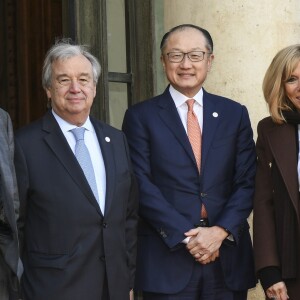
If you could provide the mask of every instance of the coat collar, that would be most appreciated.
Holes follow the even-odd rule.
[[[298,199],[299,195],[297,166],[298,162],[297,159],[298,157],[296,149],[298,148],[296,144],[295,127],[290,124],[282,124],[282,125],[274,127],[270,130],[267,137],[270,145],[270,148],[272,152],[277,165],[279,169],[286,187],[296,211],[298,213]]]
[[[196,168],[197,168],[196,160],[195,159],[191,145],[189,141],[188,137],[178,113],[177,109],[169,91],[169,87],[167,87],[163,94],[158,98],[159,114],[161,119],[166,125],[169,129],[174,135],[175,137],[185,150],[193,162]]]
[[[211,94],[207,93],[204,89],[203,100],[203,121],[202,144],[202,150],[201,167],[203,170],[206,160],[207,162],[207,156],[215,135],[219,122],[222,117],[222,114],[218,109],[217,101],[215,101],[215,97]]]

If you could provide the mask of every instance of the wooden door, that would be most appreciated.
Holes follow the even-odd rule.
[[[41,75],[43,60],[47,50],[54,42],[56,37],[62,37],[62,0],[0,0],[0,39],[2,42],[0,49],[0,107],[9,112],[16,129],[40,117],[45,113],[47,105],[47,99],[41,83]]]

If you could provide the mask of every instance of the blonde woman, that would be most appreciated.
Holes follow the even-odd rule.
[[[254,202],[254,249],[257,273],[268,299],[278,299],[282,300],[291,299],[299,299],[300,291],[300,241],[299,237],[300,233],[299,191],[300,169],[299,151],[300,123],[300,43],[285,48],[278,52],[272,61],[265,75],[263,86],[264,96],[269,108],[270,116],[260,121],[258,125],[258,137],[256,146],[258,161],[256,179],[256,188]]]

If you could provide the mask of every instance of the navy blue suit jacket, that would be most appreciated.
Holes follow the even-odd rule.
[[[177,293],[187,285],[194,266],[194,259],[181,242],[185,238],[184,233],[194,227],[199,221],[201,204],[204,203],[208,212],[210,225],[218,225],[230,230],[236,243],[224,242],[219,252],[226,283],[231,290],[244,290],[255,286],[255,281],[252,247],[247,219],[252,209],[252,200],[254,188],[255,162],[256,158],[252,131],[247,109],[243,106],[231,100],[204,92],[203,101],[203,118],[201,175],[199,174],[191,146],[168,88],[163,94],[128,108],[124,118],[123,129],[128,139],[132,159],[140,190],[140,214],[141,220],[139,225],[136,288],[145,291],[163,293]]]

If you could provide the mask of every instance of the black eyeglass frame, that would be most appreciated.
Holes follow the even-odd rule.
[[[205,54],[209,54],[208,55],[212,54],[212,52],[208,52],[199,50],[197,50],[188,52],[173,51],[166,53],[167,56],[169,61],[173,63],[181,63],[184,59],[186,55],[190,61],[193,62],[199,62],[203,60],[204,60]],[[183,55],[181,60],[177,61],[171,60],[169,55],[174,53]],[[196,60],[190,57],[191,52],[192,53],[202,53],[202,59],[198,60],[197,58]]]

